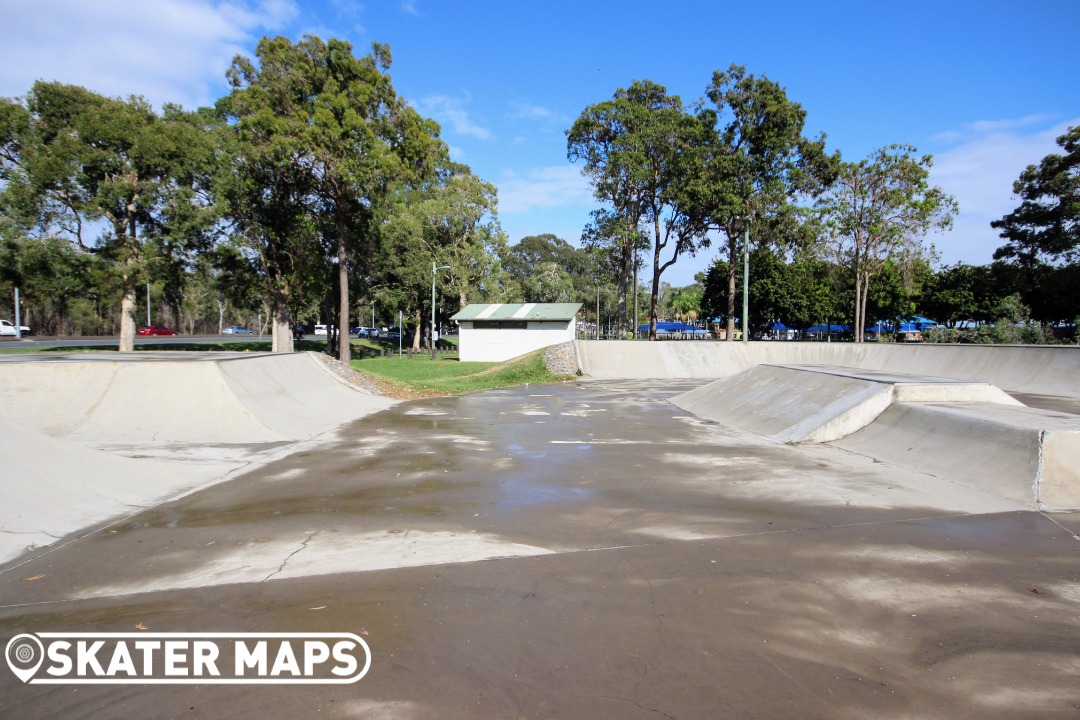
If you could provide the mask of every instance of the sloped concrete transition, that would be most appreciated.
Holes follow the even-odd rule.
[[[428,720],[730,718],[1010,720],[1019,717],[1074,717],[1080,705],[1080,514],[1034,509],[1075,506],[1080,355],[1075,348],[955,348],[687,343],[580,343],[576,355],[593,379],[396,404],[348,384],[314,356],[150,354],[0,358],[0,642],[26,632],[356,632],[372,646],[372,670],[360,683],[338,686],[136,686],[27,684],[0,665],[0,718],[200,717],[227,714],[237,720],[308,717]]]
[[[829,443],[857,453],[981,489],[1041,510],[1080,509],[1080,416],[1024,404],[1010,393],[1032,400],[1042,397],[1068,402],[1080,396],[1080,347],[913,346],[783,343],[586,343],[581,348],[586,371],[595,377],[721,378],[671,399],[674,403],[697,415],[783,443]]]
[[[596,380],[701,380],[704,384],[671,400],[693,414],[782,443],[824,443],[952,482],[964,484],[1040,510],[1080,509],[1080,416],[1047,407],[1080,406],[1080,347],[899,346],[810,343],[578,342],[576,352],[585,374]],[[82,528],[224,479],[291,452],[349,422],[394,404],[346,383],[312,354],[143,353],[6,357],[0,364],[0,437],[5,438],[5,481],[0,486],[0,559],[8,559]],[[1015,398],[1044,405],[1030,408]]]
[[[273,355],[245,353],[160,353],[7,356],[0,360],[0,436],[3,440],[3,480],[0,484],[0,562],[84,528],[228,478],[292,451],[346,423],[395,404],[346,383],[312,353]]]

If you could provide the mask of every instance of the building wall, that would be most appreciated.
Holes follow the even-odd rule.
[[[465,361],[501,362],[546,347],[574,340],[573,320],[562,322],[528,322],[526,328],[520,329],[483,327],[470,321],[462,321],[459,325],[459,359]]]

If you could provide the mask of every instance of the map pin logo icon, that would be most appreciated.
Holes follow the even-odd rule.
[[[30,680],[43,662],[44,650],[42,643],[36,636],[29,634],[21,634],[12,638],[7,644],[5,654],[9,667],[14,674],[24,683]]]

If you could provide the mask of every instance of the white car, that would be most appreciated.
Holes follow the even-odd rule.
[[[16,329],[14,324],[7,320],[0,319],[0,336],[16,336]],[[31,334],[31,328],[20,324],[21,336],[26,336]]]

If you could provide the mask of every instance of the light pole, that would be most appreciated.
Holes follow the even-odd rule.
[[[597,293],[596,316],[596,340],[600,340],[600,286],[598,281],[597,286]]]
[[[431,335],[431,340],[432,360],[436,359],[436,339],[435,335],[436,305],[436,283],[437,271],[443,269],[450,269],[450,266],[438,266],[433,260],[432,298]]]

